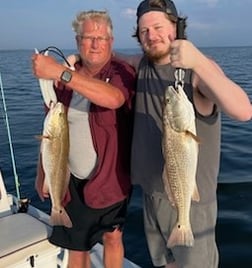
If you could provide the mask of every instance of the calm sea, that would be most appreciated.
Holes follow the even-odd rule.
[[[217,238],[220,254],[220,268],[226,268],[235,267],[252,268],[252,141],[252,122],[241,123],[230,119],[223,115],[221,169],[220,169],[218,190],[219,210],[217,228]],[[34,205],[48,212],[48,202],[42,203],[38,198],[33,188],[35,176],[39,142],[35,136],[41,134],[43,117],[43,104],[37,80],[33,76],[31,69],[31,60],[32,50],[17,50],[13,51],[0,51],[0,70],[2,78],[14,152],[14,160],[20,185],[21,196],[29,197]],[[252,47],[221,47],[201,49],[207,54],[215,59],[229,77],[243,87],[252,101]],[[143,232],[141,201],[141,191],[137,186],[133,192],[133,197],[130,205],[128,219],[125,230],[126,257],[145,268],[152,268]],[[15,184],[8,140],[5,119],[2,102],[0,102],[0,165],[8,191],[15,194]],[[72,54],[71,50],[64,50],[65,55]],[[132,49],[119,52],[134,53]]]

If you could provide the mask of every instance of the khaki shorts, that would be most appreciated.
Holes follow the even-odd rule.
[[[218,268],[218,252],[215,240],[215,230],[217,215],[217,203],[213,202],[210,204],[200,204],[193,202],[191,208],[191,215],[190,219],[195,240],[193,247],[176,246],[170,249],[166,245],[168,237],[176,222],[177,216],[176,210],[171,206],[169,201],[163,198],[150,196],[151,195],[144,194],[144,203],[143,207],[144,213],[144,221],[146,238],[153,265],[157,267],[162,266],[175,261],[179,268]]]

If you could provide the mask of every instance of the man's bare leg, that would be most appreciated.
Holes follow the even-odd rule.
[[[68,268],[91,268],[90,254],[89,251],[77,251],[69,250],[69,257],[68,264]]]
[[[124,249],[122,239],[122,232],[117,229],[112,232],[108,232],[103,235],[104,253],[104,267],[107,268],[122,268],[123,266],[124,253]]]

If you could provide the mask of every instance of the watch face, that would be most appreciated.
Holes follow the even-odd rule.
[[[68,81],[69,83],[72,77],[72,73],[68,71],[64,71],[61,76],[61,79],[62,81],[67,83]]]

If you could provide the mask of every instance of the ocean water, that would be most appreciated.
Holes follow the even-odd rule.
[[[220,268],[240,267],[247,268],[252,268],[252,141],[252,123],[234,121],[223,115],[221,154],[221,164],[219,176],[218,193],[219,210],[216,231],[216,237],[220,253]],[[41,135],[44,110],[43,103],[37,80],[33,76],[31,68],[31,60],[32,50],[21,50],[9,51],[0,51],[0,69],[3,85],[13,146],[14,160],[21,196],[25,196],[31,199],[32,204],[48,212],[50,203],[40,201],[34,189],[39,141],[36,136]],[[202,48],[203,52],[215,59],[230,78],[242,86],[252,101],[252,47],[218,47],[214,48]],[[129,208],[128,219],[125,229],[124,236],[126,257],[144,268],[152,268],[147,248],[142,224],[141,191],[139,187],[135,187]],[[12,163],[6,128],[6,114],[0,101],[0,165],[8,191],[15,194],[16,189]],[[121,50],[119,52],[134,53],[134,50]],[[65,55],[72,54],[72,50],[64,50]]]

